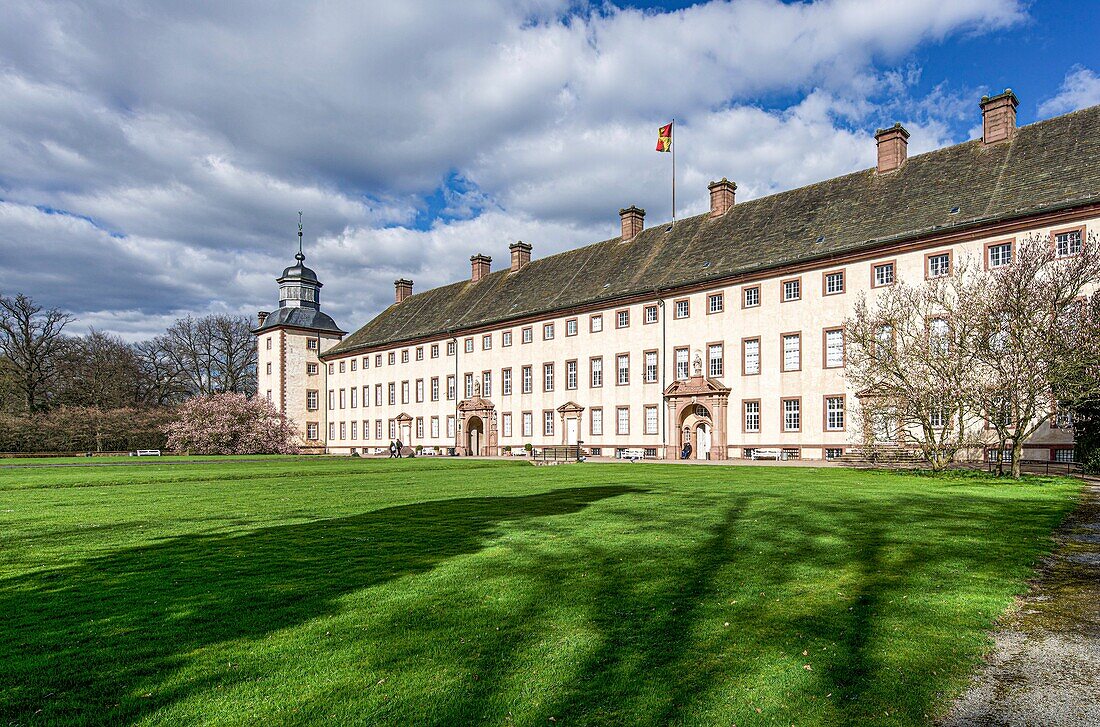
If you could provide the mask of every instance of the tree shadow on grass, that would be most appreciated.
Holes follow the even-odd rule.
[[[337,611],[337,598],[351,592],[430,570],[447,559],[480,551],[503,522],[575,513],[600,500],[645,490],[627,485],[562,489],[530,496],[464,498],[391,507],[354,516],[271,527],[243,534],[188,535],[95,558],[76,566],[36,572],[0,581],[0,608],[5,626],[0,648],[0,714],[4,722],[49,721],[72,723],[129,721],[214,684],[215,677],[175,680],[178,685],[162,688],[195,650],[231,640],[255,638]],[[134,692],[151,685],[158,687],[146,696]]]

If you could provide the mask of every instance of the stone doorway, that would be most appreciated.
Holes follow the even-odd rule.
[[[728,460],[728,440],[727,429],[729,388],[699,373],[686,379],[676,381],[667,387],[664,393],[668,426],[665,444],[665,458],[679,459],[684,443],[690,443],[692,447],[691,459]]]

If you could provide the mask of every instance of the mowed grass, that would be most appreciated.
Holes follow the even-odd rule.
[[[0,723],[588,725],[926,724],[945,708],[989,644],[988,628],[1025,584],[1079,490],[1073,482],[1053,478],[1012,483],[973,476],[948,478],[835,469],[596,464],[536,468],[524,463],[419,459],[398,461],[273,458],[246,462],[0,469]]]

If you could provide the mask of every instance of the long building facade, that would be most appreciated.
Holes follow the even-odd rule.
[[[414,295],[412,280],[395,280],[395,303],[350,336],[319,310],[319,280],[300,258],[280,276],[280,309],[258,321],[259,390],[300,426],[304,446],[332,453],[379,453],[393,440],[443,453],[494,455],[525,447],[576,444],[604,456],[642,449],[649,457],[674,458],[690,443],[693,458],[717,460],[751,457],[756,450],[779,450],[789,458],[828,459],[858,445],[853,421],[856,393],[846,383],[844,324],[858,297],[897,283],[951,274],[965,257],[988,267],[1011,264],[1018,240],[1048,233],[1071,250],[1100,224],[1100,106],[1017,129],[1015,96],[1009,91],[982,99],[983,138],[907,158],[908,132],[899,125],[877,131],[877,167],[739,204],[734,183],[724,179],[709,184],[710,212],[646,229],[644,211],[633,206],[620,210],[620,236],[538,260],[524,241],[511,244],[509,266],[494,271],[488,254],[473,255],[468,279]],[[1057,415],[1027,443],[1027,458],[1072,460],[1073,430]]]

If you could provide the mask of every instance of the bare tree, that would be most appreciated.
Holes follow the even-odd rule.
[[[0,351],[6,359],[12,379],[24,402],[26,412],[35,411],[47,407],[52,387],[59,374],[62,355],[69,342],[63,334],[64,328],[74,319],[71,315],[55,308],[47,310],[22,293],[12,297],[0,295]]]
[[[226,392],[251,394],[255,392],[256,378],[256,355],[255,340],[250,329],[250,320],[243,316],[210,315],[197,319],[189,317],[178,320],[155,343],[168,358],[173,366],[184,389],[191,395],[206,395]]]
[[[134,344],[133,351],[142,372],[139,382],[141,400],[149,404],[162,406],[179,403],[186,397],[187,391],[183,383],[181,373],[174,358],[158,339],[153,339]]]

